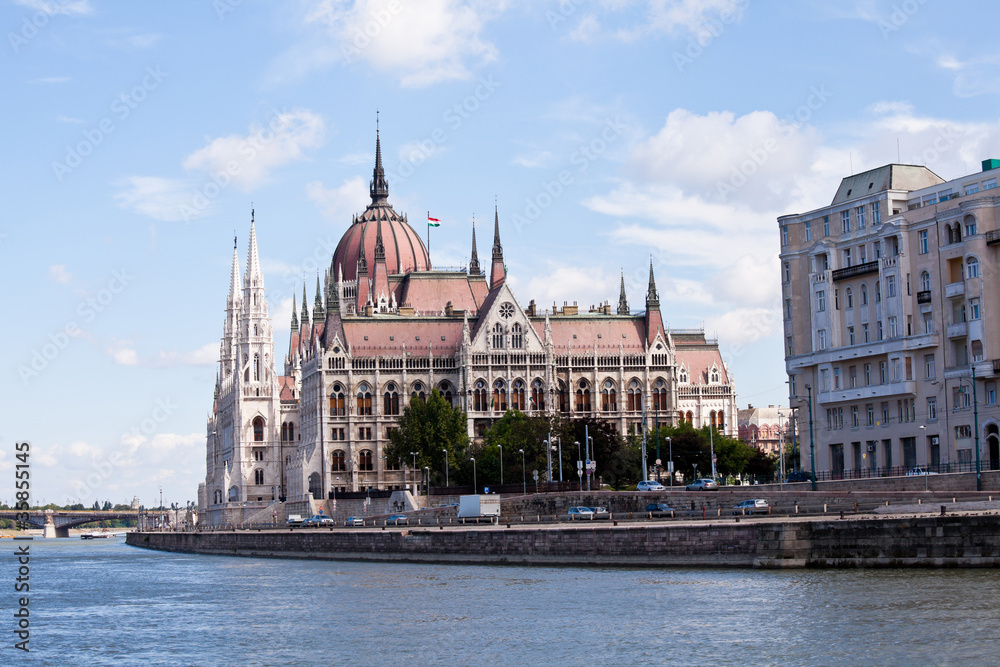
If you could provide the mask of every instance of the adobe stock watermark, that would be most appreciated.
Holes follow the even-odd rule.
[[[560,0],[557,9],[547,9],[545,12],[545,18],[552,30],[556,30],[559,26],[567,21],[577,10],[582,0]]]
[[[748,183],[784,145],[782,140],[788,140],[799,125],[808,122],[816,111],[820,110],[834,94],[823,85],[811,87],[805,102],[782,118],[775,134],[767,137],[757,145],[747,150],[746,157],[733,167],[727,180],[717,180],[714,197],[719,201],[726,202],[729,197]]]
[[[80,336],[82,332],[77,320],[70,320],[58,330],[48,334],[46,342],[31,351],[29,362],[18,365],[17,372],[24,386],[28,386],[31,380],[39,376],[69,345],[72,340]],[[88,296],[77,305],[75,312],[84,323],[91,323],[112,304],[118,295],[122,293],[135,278],[125,269],[112,271],[112,276],[105,286],[99,290],[92,296]]]
[[[93,153],[116,128],[115,119],[119,122],[125,121],[148,97],[151,92],[157,89],[168,75],[157,66],[146,66],[145,74],[140,82],[129,91],[121,93],[110,104],[111,116],[104,117],[92,127],[82,130],[83,139],[72,145],[67,145],[65,155],[62,161],[53,161],[51,165],[56,178],[60,182],[82,164],[85,158]]]
[[[351,63],[362,54],[392,21],[402,10],[402,4],[397,0],[390,0],[383,8],[371,9],[362,26],[355,26],[349,42],[341,42],[340,51],[345,63]]]
[[[686,45],[683,51],[675,51],[672,55],[674,63],[679,72],[683,72],[685,68],[692,64],[713,44],[725,33],[727,27],[737,22],[749,4],[749,0],[738,0],[734,6],[714,13],[714,15],[692,31],[693,35],[689,37]]]
[[[892,10],[888,16],[877,21],[877,25],[882,36],[886,42],[892,34],[898,31],[909,22],[914,15],[927,3],[927,0],[904,0],[904,1],[893,5]]]
[[[435,154],[449,139],[448,129],[455,132],[482,107],[485,102],[490,99],[501,85],[492,75],[479,76],[476,86],[470,93],[447,109],[442,118],[446,127],[440,126],[433,129],[426,137],[411,144],[410,149],[401,158],[395,168],[386,171],[387,179],[396,184],[403,182],[415,173],[417,169]]]
[[[124,466],[128,461],[128,454],[119,448],[107,456],[91,464],[92,471],[82,478],[71,481],[72,491],[68,504],[85,504],[112,476],[116,470]],[[155,434],[163,423],[167,421],[179,407],[169,397],[164,399],[159,398],[154,401],[154,406],[149,415],[127,430],[122,439],[134,441],[139,440],[144,441]]]
[[[599,134],[586,143],[579,145],[570,156],[569,161],[576,170],[562,169],[550,179],[543,179],[540,183],[540,190],[536,195],[525,198],[525,204],[521,211],[511,214],[510,221],[518,232],[528,225],[534,222],[575,182],[577,175],[586,172],[592,163],[605,154],[609,148],[628,128],[617,115],[614,119],[606,119]]]
[[[962,138],[961,134],[956,131],[954,127],[948,126],[936,128],[937,135],[932,142],[919,153],[912,156],[909,161],[910,164],[922,164],[926,165],[933,164],[946,153],[953,149],[957,142]]]
[[[46,27],[55,15],[74,13],[72,7],[68,7],[73,0],[50,0],[49,2],[37,3],[33,5],[39,9],[34,14],[22,16],[20,27],[17,31],[8,31],[7,36],[12,49],[16,55],[20,49],[40,33],[38,32]]]

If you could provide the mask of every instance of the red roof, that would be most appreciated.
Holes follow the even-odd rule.
[[[455,318],[410,318],[382,316],[370,318],[351,318],[343,321],[343,329],[353,357],[401,355],[404,351],[419,356],[428,356],[432,351],[435,356],[454,356],[461,345],[463,320]]]
[[[596,341],[598,350],[618,351],[621,345],[628,352],[644,352],[645,336],[645,323],[643,317],[596,315],[583,315],[550,317],[553,346],[557,352],[565,353],[569,350],[593,350]],[[544,318],[532,318],[532,324],[539,336],[544,340]]]
[[[418,234],[389,206],[370,206],[344,233],[334,254],[333,265],[338,272],[342,267],[344,280],[351,281],[357,279],[357,263],[360,256],[360,249],[363,243],[370,277],[374,268],[377,220],[381,218],[383,243],[388,274],[401,274],[416,270],[427,270],[430,264],[426,249]]]
[[[678,365],[683,365],[689,370],[689,382],[693,384],[709,384],[709,373],[714,362],[720,373],[720,382],[727,385],[730,381],[718,346],[705,344],[702,349],[686,346],[676,346],[676,357]]]
[[[404,281],[399,299],[400,303],[412,307],[419,313],[439,313],[443,311],[447,303],[451,302],[454,309],[467,311],[473,317],[480,309],[487,291],[485,279],[480,276],[473,276],[460,272],[415,272],[408,275]]]

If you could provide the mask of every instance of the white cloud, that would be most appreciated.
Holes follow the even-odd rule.
[[[71,276],[66,267],[66,265],[59,264],[49,266],[49,276],[58,283],[65,285],[69,285],[71,282]]]
[[[159,351],[152,360],[148,361],[147,365],[158,367],[187,366],[201,366],[212,365],[219,360],[219,342],[210,342],[195,350],[190,352],[166,351]]]
[[[704,326],[706,333],[717,333],[721,341],[728,345],[745,345],[775,335],[781,331],[781,320],[780,311],[776,308],[737,308],[707,319]]]
[[[674,37],[693,38],[703,45],[715,39],[731,25],[740,22],[750,0],[647,0],[643,2],[622,0],[598,3],[597,10],[603,17],[599,20],[595,14],[590,14],[581,19],[567,36],[571,40],[583,42],[593,41],[603,29],[619,40],[629,42],[664,34]],[[561,3],[558,10],[549,12],[549,21],[553,26],[561,22],[572,13],[562,9],[568,6],[575,9],[574,3]]]
[[[16,4],[51,15],[80,15],[92,13],[93,8],[88,0],[15,0]]]
[[[550,151],[542,150],[531,154],[522,154],[514,157],[511,163],[524,167],[529,168],[552,167],[555,163],[555,157]]]
[[[119,207],[131,210],[158,220],[170,222],[199,217],[207,212],[207,208],[194,208],[192,204],[195,193],[190,183],[174,179],[143,176],[128,176],[114,183],[121,189],[114,197]],[[189,211],[186,218],[184,211]]]
[[[360,176],[345,181],[338,187],[326,189],[320,181],[314,181],[306,184],[306,191],[308,198],[319,206],[327,219],[341,222],[349,217],[353,213],[363,210],[370,201],[370,194],[366,183]]]
[[[82,119],[60,115],[56,117],[56,121],[60,123],[75,124],[81,124],[85,121]]]
[[[363,60],[376,69],[398,75],[401,85],[419,87],[443,81],[465,79],[471,77],[471,69],[496,60],[497,52],[495,46],[481,36],[484,25],[505,7],[503,2],[460,2],[456,0],[408,0],[404,2],[388,2],[384,0],[359,0],[352,4],[336,0],[324,0],[306,16],[305,24],[321,26],[334,44],[324,43],[311,49],[309,53],[298,52],[295,66],[302,69],[304,57],[308,62],[305,67],[324,66],[335,60],[348,64]]]
[[[575,300],[582,310],[607,300],[613,295],[609,294],[619,283],[617,276],[608,276],[601,271],[590,268],[582,268],[578,265],[562,265],[551,261],[545,270],[533,272],[533,276],[522,289],[515,276],[510,277],[514,291],[523,293],[527,298],[535,299],[539,307],[543,309],[551,307],[551,303],[556,302],[560,308],[567,299],[571,303]],[[616,289],[613,296],[617,296]]]
[[[593,41],[599,33],[601,27],[596,17],[592,15],[588,15],[579,22],[572,31],[569,32],[566,37],[571,41],[575,41],[585,43]]]
[[[38,78],[31,80],[31,83],[54,84],[65,83],[71,81],[70,77],[62,76],[56,76],[52,77],[46,77]]]
[[[133,366],[138,365],[139,361],[137,352],[132,341],[113,339],[106,347],[106,352],[116,364],[126,366]]]
[[[250,191],[268,180],[273,169],[304,158],[304,152],[322,145],[325,133],[324,123],[321,116],[308,110],[295,110],[273,114],[266,126],[252,125],[247,135],[236,134],[209,140],[206,146],[188,156],[182,165],[187,169],[200,169],[212,174],[228,174],[228,179],[245,191]]]

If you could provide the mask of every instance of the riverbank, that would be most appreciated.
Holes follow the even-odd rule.
[[[886,518],[821,519],[813,518],[765,518],[696,522],[654,522],[625,524],[457,526],[417,528],[383,528],[152,533],[131,532],[125,540],[130,546],[174,552],[252,557],[435,563],[653,567],[817,568],[922,567],[978,568],[1000,566],[1000,514],[957,516],[925,516]]]

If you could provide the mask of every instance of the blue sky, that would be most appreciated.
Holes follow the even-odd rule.
[[[780,326],[777,216],[826,205],[842,177],[898,160],[926,165],[946,179],[976,171],[982,158],[1000,157],[1000,57],[995,40],[995,2],[769,2],[750,0],[609,0],[594,2],[399,0],[296,2],[111,3],[100,0],[5,0],[0,7],[4,125],[0,257],[7,325],[0,329],[6,379],[0,386],[0,470],[12,470],[15,440],[31,441],[35,498],[51,502],[139,499],[147,504],[191,501],[204,474],[204,424],[211,402],[234,232],[243,263],[252,201],[279,354],[285,351],[291,296],[306,281],[312,301],[317,270],[325,267],[352,214],[364,210],[373,158],[376,108],[392,201],[423,235],[427,210],[444,223],[432,233],[432,260],[440,267],[468,262],[472,218],[482,222],[479,251],[488,254],[494,201],[498,202],[509,280],[522,303],[615,302],[622,270],[632,308],[642,308],[651,255],[665,319],[674,328],[702,327],[717,335],[737,384],[739,406],[786,403]]]

